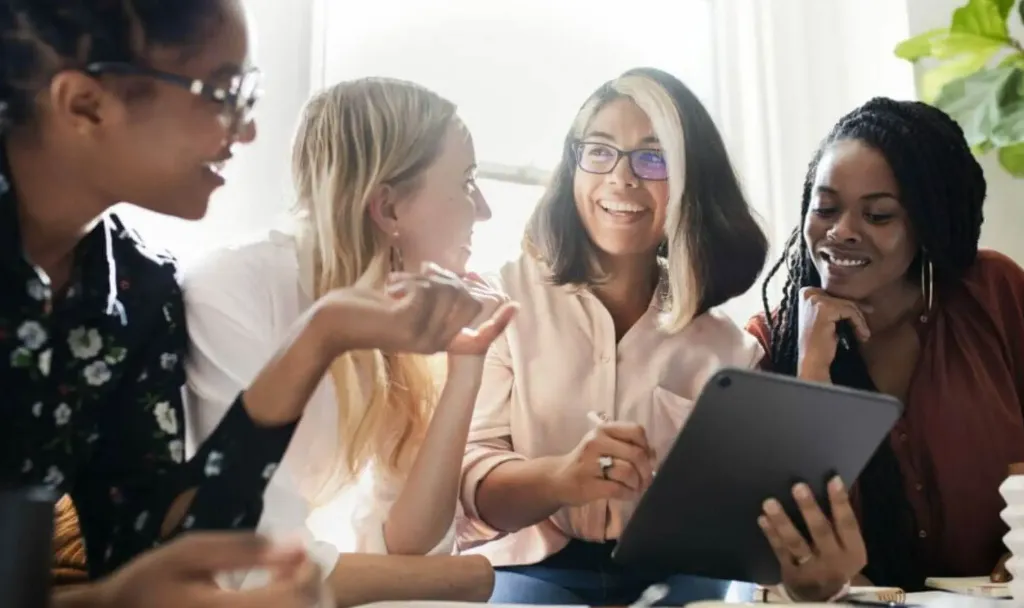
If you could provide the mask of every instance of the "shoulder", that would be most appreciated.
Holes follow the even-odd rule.
[[[259,239],[214,251],[192,264],[183,274],[183,286],[187,302],[207,301],[259,299],[261,294],[270,294],[279,292],[298,293],[299,271],[296,239],[290,235],[275,230]]]
[[[984,249],[979,251],[976,259],[965,275],[963,282],[971,288],[993,292],[993,295],[1005,295],[1011,293],[1024,295],[1024,269],[1008,256],[995,250]]]
[[[759,362],[763,355],[763,349],[754,336],[744,330],[721,309],[714,308],[697,317],[681,331],[681,335],[690,347],[696,346],[705,353],[727,362],[731,365],[753,366]]]
[[[506,263],[491,277],[512,299],[521,301],[542,291],[560,289],[549,281],[545,266],[541,261],[524,252],[517,258]]]
[[[111,214],[102,220],[109,223],[110,252],[115,264],[119,291],[128,288],[140,297],[135,299],[151,302],[169,300],[180,300],[181,296],[179,266],[171,252],[146,244],[140,235],[122,222],[116,214]]]

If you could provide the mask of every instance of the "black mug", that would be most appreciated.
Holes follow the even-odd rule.
[[[46,608],[49,604],[51,585],[51,566],[53,558],[53,537],[55,494],[47,488],[0,489],[0,597],[5,608]]]

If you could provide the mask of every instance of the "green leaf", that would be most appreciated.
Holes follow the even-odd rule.
[[[1017,0],[997,0],[996,3],[998,7],[999,16],[1003,19],[1004,23]]]
[[[989,143],[997,147],[1011,146],[1024,141],[1024,70],[1013,66],[982,70],[968,76],[948,82],[934,101],[934,105],[948,114],[963,127],[968,146],[974,147]]]
[[[1005,57],[999,62],[999,67],[1018,67],[1024,69],[1024,52],[1016,52]],[[1020,6],[1024,6],[1024,2],[1022,2]]]
[[[1007,18],[1012,2],[1006,7],[1007,0],[969,0],[966,5],[954,11],[950,31],[968,33],[1000,40],[1005,42],[1009,40],[1007,24]]]
[[[1006,47],[1009,39],[994,38],[979,34],[964,32],[950,32],[947,36],[934,39],[931,45],[931,53],[935,58],[942,59],[954,58],[963,55],[976,55],[983,56],[988,60],[997,52]]]
[[[921,78],[921,99],[928,103],[934,103],[946,85],[969,76],[984,68],[988,62],[998,49],[994,49],[987,53],[966,54],[947,61],[924,73]]]
[[[998,156],[1000,164],[1012,175],[1019,178],[1024,178],[1024,142],[1011,146],[999,149]]]
[[[1018,6],[1018,10],[1021,20],[1022,24],[1024,24],[1024,1],[1021,1],[1019,5]]]
[[[931,56],[933,44],[940,39],[949,35],[949,28],[938,28],[923,33],[903,41],[897,45],[894,51],[897,57],[913,62],[925,57]]]

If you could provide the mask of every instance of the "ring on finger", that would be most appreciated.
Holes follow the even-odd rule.
[[[793,556],[792,559],[793,564],[797,567],[801,567],[809,562],[813,559],[813,554],[807,554],[802,556]]]
[[[613,458],[607,455],[603,455],[598,458],[598,463],[601,473],[602,479],[609,480],[609,470],[613,467],[614,463]]]

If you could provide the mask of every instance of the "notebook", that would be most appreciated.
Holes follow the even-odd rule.
[[[966,595],[991,598],[1012,598],[1008,583],[993,583],[987,575],[979,577],[930,577],[926,579],[925,585],[931,588]]]

